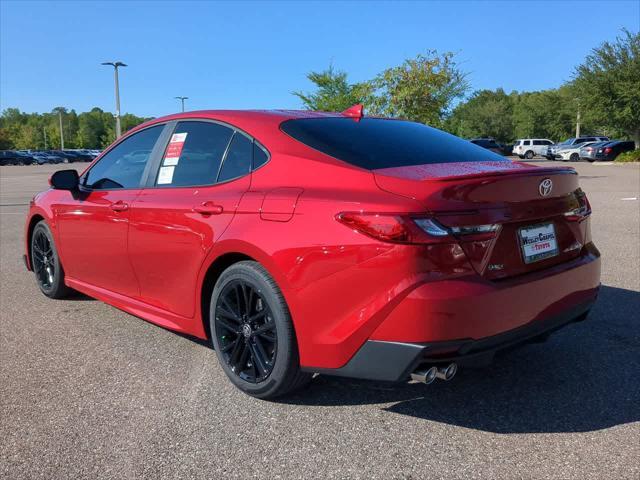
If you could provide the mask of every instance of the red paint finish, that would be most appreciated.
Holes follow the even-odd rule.
[[[600,274],[599,254],[591,241],[588,215],[572,214],[583,202],[576,173],[566,168],[545,169],[518,163],[486,162],[426,165],[367,171],[317,152],[279,131],[280,124],[287,119],[320,117],[340,114],[282,111],[206,111],[181,114],[154,120],[147,125],[182,119],[208,119],[226,123],[257,139],[270,153],[269,162],[246,176],[215,186],[101,191],[76,194],[51,189],[36,196],[30,208],[26,232],[33,216],[43,217],[51,227],[70,286],[166,328],[205,338],[206,312],[201,311],[203,282],[211,265],[224,255],[237,254],[259,261],[276,280],[291,311],[303,367],[341,368],[368,339],[408,342],[425,342],[488,337],[544,318],[597,296]],[[498,225],[494,231],[478,234],[452,233],[426,242],[423,235],[398,236],[407,241],[385,241],[363,233],[336,218],[342,212],[379,215],[382,221],[372,223],[377,229],[397,226],[393,219],[431,218],[452,230],[482,225]],[[560,253],[556,257],[525,265],[517,236],[520,228],[543,223],[554,224]],[[537,191],[541,180],[553,179],[553,194],[543,199]]]

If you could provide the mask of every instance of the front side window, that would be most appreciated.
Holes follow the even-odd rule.
[[[202,186],[216,183],[222,160],[233,134],[233,130],[225,126],[211,122],[187,121],[178,123],[163,156],[155,184],[159,186]]]
[[[93,189],[124,189],[139,188],[144,170],[153,148],[165,125],[158,125],[143,130],[132,135],[121,142],[103,156],[89,171],[84,180],[84,186]]]

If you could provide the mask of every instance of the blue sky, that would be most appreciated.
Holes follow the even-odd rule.
[[[113,81],[111,68],[100,66],[101,61],[120,60],[130,65],[121,74],[122,111],[147,116],[158,116],[178,111],[179,105],[174,96],[187,95],[187,109],[222,108],[300,108],[300,103],[291,91],[312,89],[305,76],[310,70],[322,70],[332,62],[335,68],[347,71],[352,82],[369,79],[380,71],[428,49],[457,52],[461,67],[468,72],[473,89],[537,90],[554,87],[571,78],[573,68],[600,42],[614,39],[622,27],[638,32],[640,19],[640,1],[530,2],[270,2],[81,2],[0,1],[0,108],[17,107],[24,111],[48,111],[59,105],[84,111],[96,106],[113,112]]]

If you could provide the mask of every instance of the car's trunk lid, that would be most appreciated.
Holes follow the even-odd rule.
[[[576,257],[587,240],[586,223],[567,214],[580,206],[578,177],[572,168],[541,168],[517,162],[498,161],[494,162],[466,162],[409,166],[374,170],[375,179],[381,189],[412,198],[423,204],[426,213],[432,215],[446,227],[465,227],[496,224],[498,229],[493,235],[458,235],[459,241],[477,272],[490,279],[505,278],[552,266]],[[525,249],[523,244],[528,242],[531,235],[545,234],[552,227],[558,251],[547,258],[531,258],[531,249]]]

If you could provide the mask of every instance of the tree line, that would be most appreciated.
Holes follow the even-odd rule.
[[[62,120],[62,131],[65,149],[81,148],[98,149],[103,149],[115,140],[115,119],[112,113],[104,111],[97,107],[88,112],[78,114],[73,110],[68,110],[62,107],[57,107],[49,113],[25,113],[16,108],[5,109],[0,117],[0,149],[32,149],[36,150],[61,149],[60,116]],[[149,119],[125,113],[121,118],[122,131],[126,131]]]
[[[429,50],[397,66],[386,69],[368,81],[351,83],[346,72],[330,67],[323,71],[309,73],[307,77],[315,85],[312,92],[294,92],[306,109],[338,112],[358,103],[365,105],[365,114],[401,118],[421,122],[465,138],[492,137],[499,141],[510,142],[518,138],[547,138],[558,141],[574,135],[578,113],[581,119],[581,133],[633,139],[640,148],[640,34],[623,30],[616,39],[594,48],[581,64],[575,67],[572,80],[555,89],[532,92],[506,92],[502,89],[470,91],[467,73],[460,68],[454,53]],[[6,109],[0,117],[0,149],[29,149],[60,148],[59,118],[61,114],[66,148],[104,148],[115,139],[113,115],[98,108],[81,114],[58,107],[48,114],[24,113],[14,108]],[[148,119],[125,113],[121,118],[123,130],[127,130]]]
[[[336,70],[331,66],[324,71],[308,73],[308,78],[316,88],[310,92],[293,92],[302,102],[305,108],[312,110],[341,111],[356,103],[362,103],[369,114],[396,117],[422,122],[465,138],[490,137],[503,142],[510,142],[518,138],[546,138],[558,141],[575,135],[577,119],[580,112],[581,134],[603,134],[613,137],[632,138],[640,148],[640,36],[624,29],[614,42],[606,42],[592,50],[585,60],[574,69],[572,80],[556,89],[532,92],[506,92],[500,88],[493,90],[477,90],[468,95],[470,88],[466,74],[455,61],[455,54],[451,52],[442,53],[432,50],[406,61],[402,65],[385,70],[369,81],[350,83],[346,72]]]

